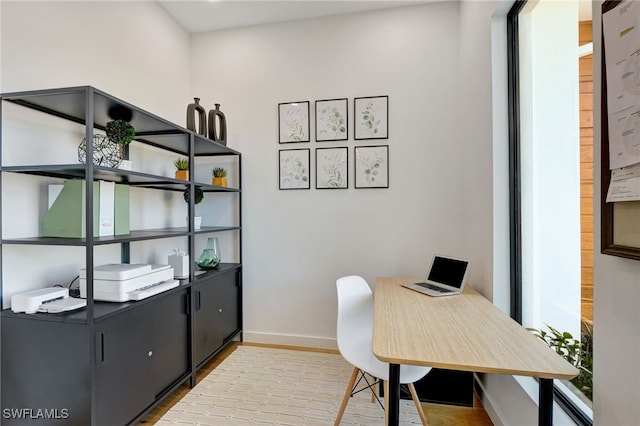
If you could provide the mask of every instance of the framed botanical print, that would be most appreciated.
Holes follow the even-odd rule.
[[[310,142],[309,120],[310,122],[309,101],[298,101],[300,102],[278,103],[279,132],[279,143],[287,143]]]
[[[310,149],[295,149],[279,150],[279,189],[310,189]]]
[[[354,148],[355,165],[354,169],[355,173],[355,188],[389,188],[389,149],[388,145],[380,145],[378,146],[358,146]]]
[[[388,96],[375,96],[373,97],[362,97],[354,99],[354,138],[357,140],[370,139],[388,139]]]
[[[320,100],[315,101],[315,122],[316,142],[327,141],[343,141],[348,139],[348,102],[347,98],[338,99]]]
[[[341,189],[348,188],[348,147],[337,147],[335,148],[316,148],[316,189]]]

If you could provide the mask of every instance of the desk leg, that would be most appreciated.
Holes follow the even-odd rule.
[[[539,378],[539,409],[538,418],[539,416],[538,425],[541,426],[552,426],[553,422],[553,379],[545,379]]]
[[[400,385],[399,381],[400,377],[400,365],[396,364],[389,364],[389,393],[387,397],[388,399],[388,426],[399,426],[399,411],[400,389]]]

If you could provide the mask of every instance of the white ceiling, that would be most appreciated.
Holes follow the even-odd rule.
[[[337,15],[406,6],[439,1],[452,1],[450,0],[157,0],[189,33],[212,31],[229,28],[295,20],[325,16]],[[591,0],[579,0],[580,21],[591,19]]]
[[[228,28],[245,26],[343,14],[405,6],[444,0],[391,0],[387,1],[379,0],[344,0],[340,1],[330,0],[252,0],[207,0],[158,0],[160,4],[190,33],[218,30]]]

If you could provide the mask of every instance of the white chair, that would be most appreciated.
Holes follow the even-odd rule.
[[[344,396],[335,424],[339,425],[350,397],[360,391],[355,391],[356,381],[359,374],[363,377],[365,373],[384,382],[385,408],[385,419],[387,405],[389,364],[381,361],[375,357],[372,351],[373,331],[373,294],[367,282],[361,276],[345,276],[336,281],[338,300],[337,333],[337,342],[339,350],[344,359],[355,367]],[[424,377],[432,368],[426,367],[402,365],[400,369],[400,383],[408,386],[423,425],[428,424],[413,383]],[[369,388],[377,400],[373,386],[367,380],[367,385],[364,389]]]

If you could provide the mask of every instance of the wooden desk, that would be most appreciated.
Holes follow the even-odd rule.
[[[389,425],[397,425],[399,420],[399,364],[419,365],[467,371],[539,377],[540,384],[539,425],[552,425],[553,391],[553,379],[572,379],[579,371],[553,351],[542,341],[506,315],[470,286],[466,286],[462,296],[431,297],[403,287],[402,283],[422,281],[420,279],[378,278],[375,285],[373,352],[380,360],[390,363],[389,394]]]

